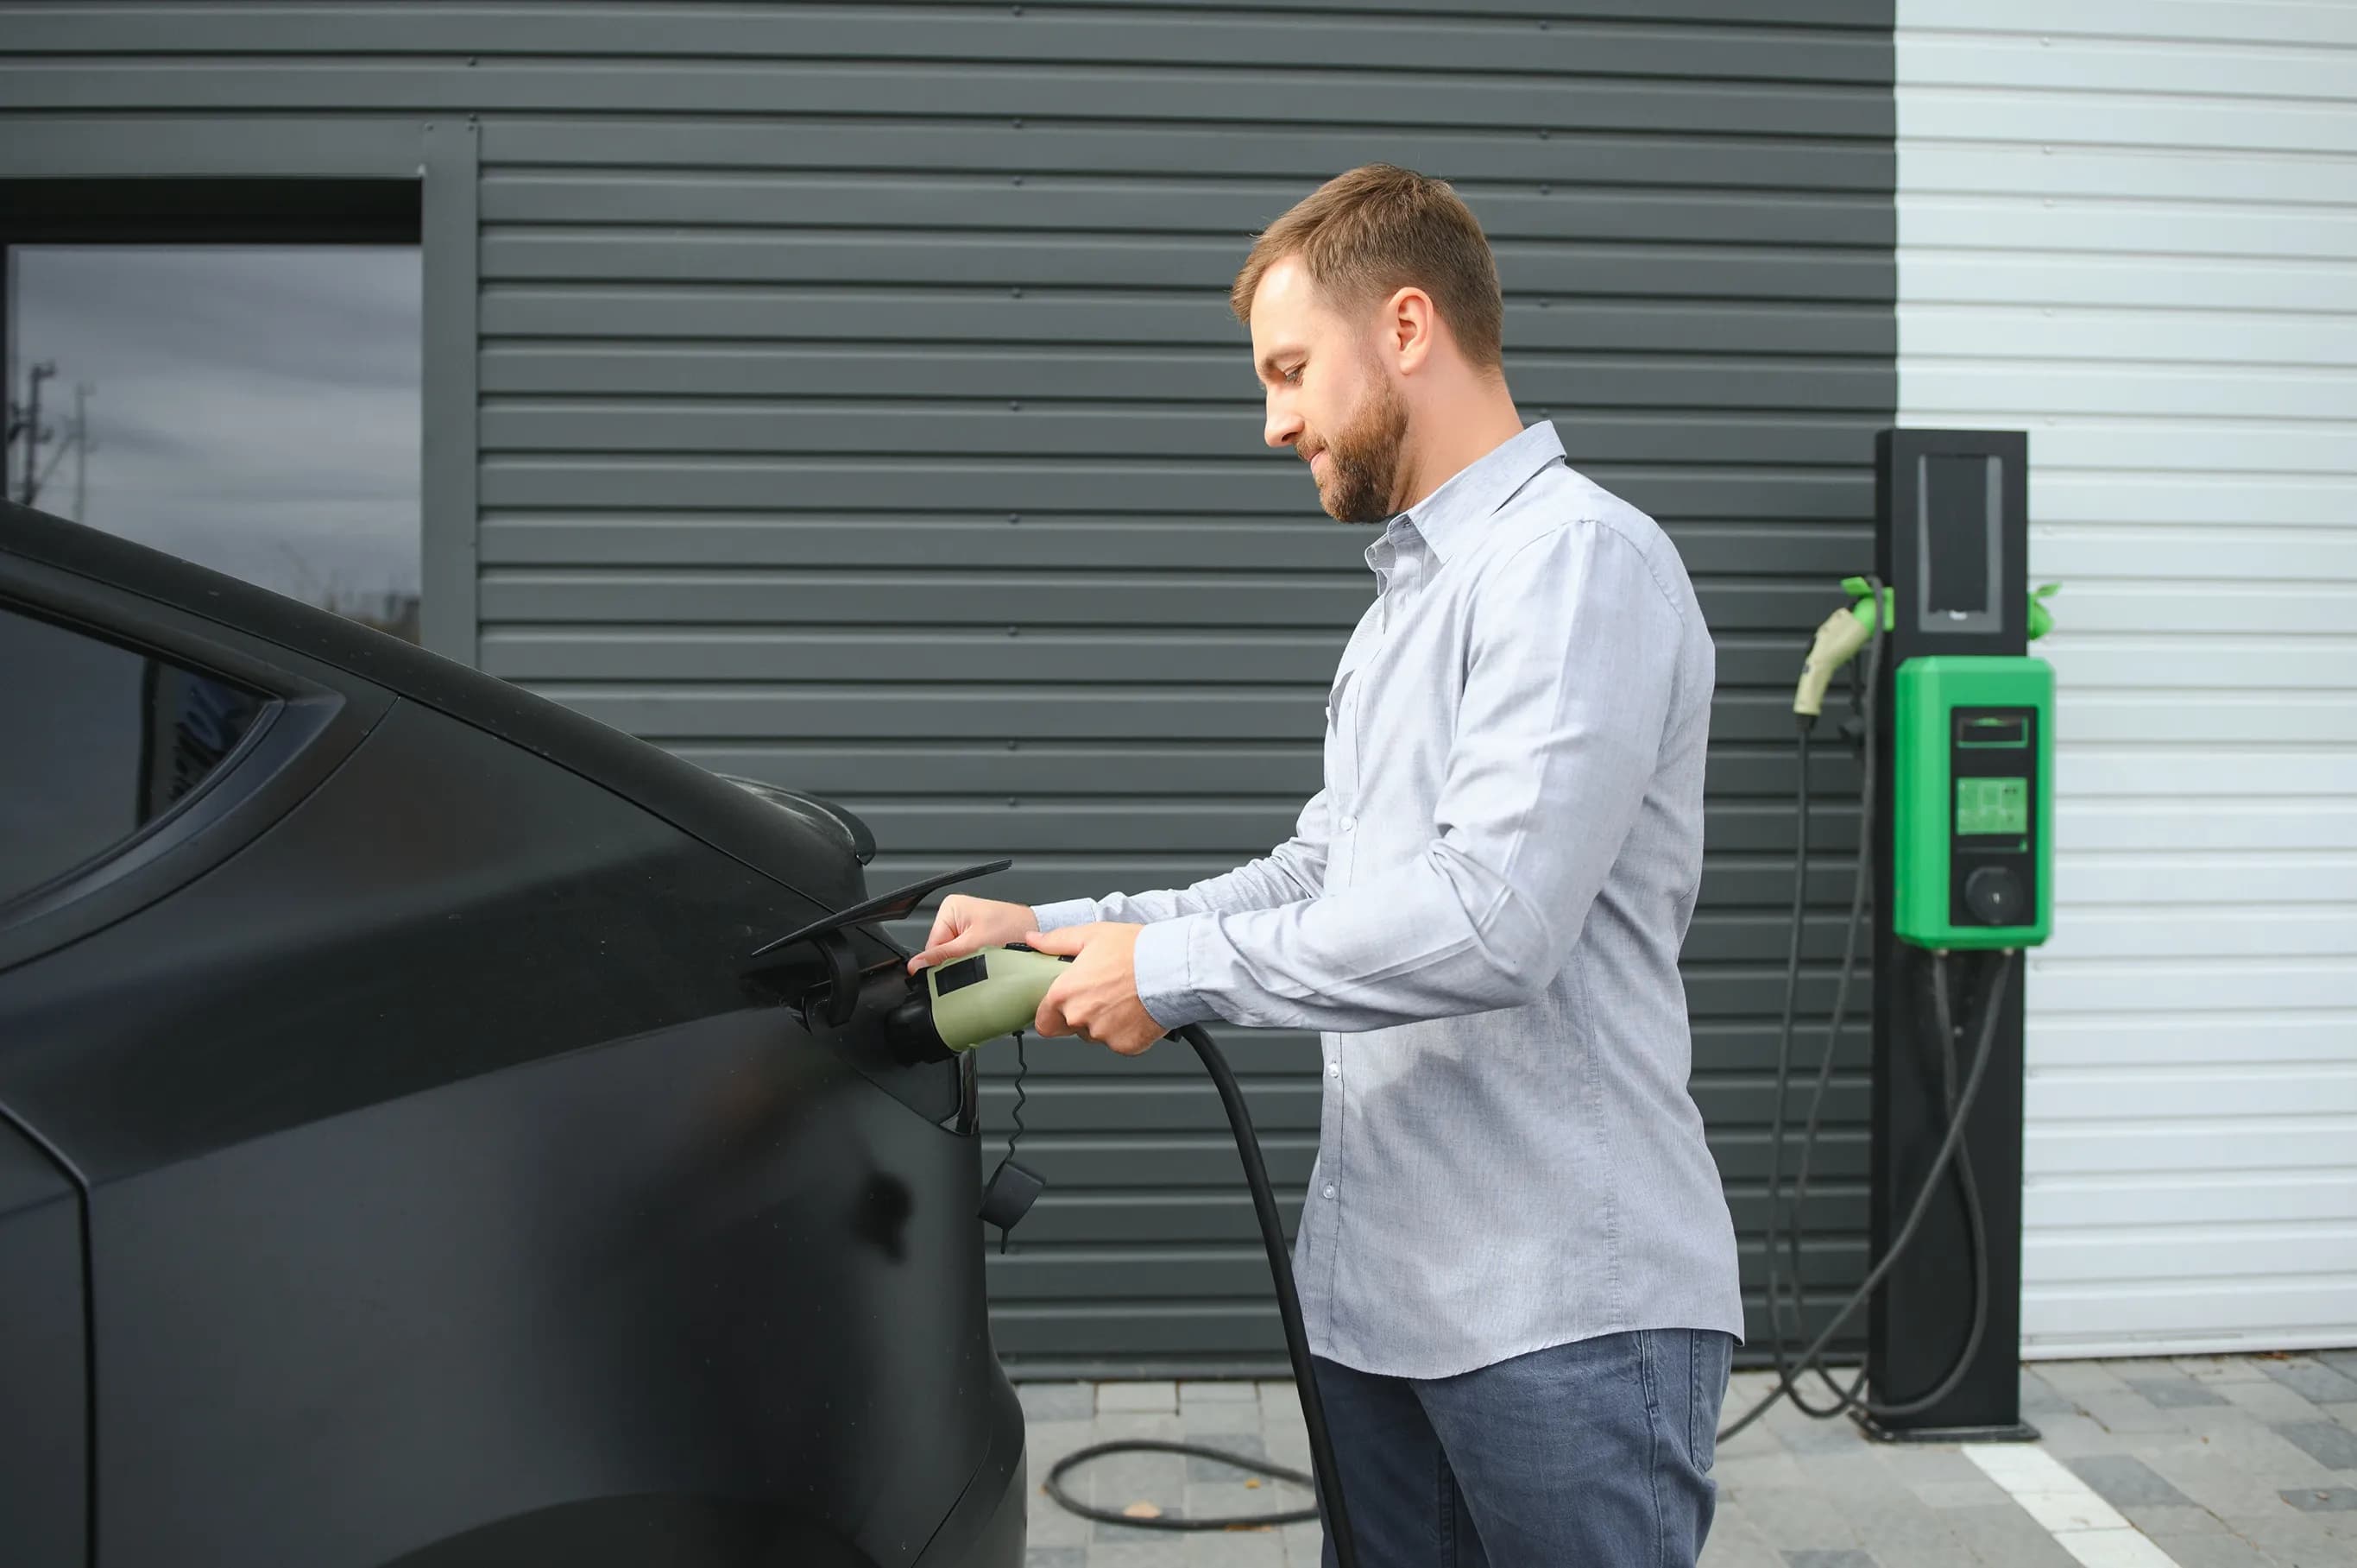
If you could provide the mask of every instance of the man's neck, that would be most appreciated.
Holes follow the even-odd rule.
[[[1521,433],[1524,427],[1511,394],[1502,382],[1484,384],[1475,396],[1456,403],[1448,414],[1426,417],[1421,448],[1412,461],[1408,494],[1395,510],[1405,512],[1422,503],[1448,481]]]

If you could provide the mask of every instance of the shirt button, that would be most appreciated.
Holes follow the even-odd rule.
[[[1328,1064],[1329,1077],[1339,1079],[1340,1073],[1340,1065],[1338,1060]]]
[[[1354,815],[1346,815],[1342,820],[1341,826],[1344,831],[1354,831],[1356,824],[1356,819]]]
[[[1336,1187],[1330,1184],[1324,1187],[1323,1191],[1323,1197],[1328,1199],[1332,1199],[1336,1194]]]

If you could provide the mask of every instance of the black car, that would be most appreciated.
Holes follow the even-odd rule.
[[[522,690],[336,617],[99,532],[9,506],[0,510],[0,1563],[45,1564],[778,1564],[1011,1568],[1024,1558],[1024,1428],[985,1318],[972,1059],[909,1061],[888,1046],[878,1010],[902,954],[863,920],[750,961],[770,939],[862,905],[866,830],[824,801],[725,779]]]

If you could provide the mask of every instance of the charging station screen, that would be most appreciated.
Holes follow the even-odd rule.
[[[1923,488],[1922,547],[1927,558],[1926,610],[1935,614],[1980,615],[1995,607],[1990,578],[1994,537],[1998,529],[1999,459],[1985,455],[1928,454],[1921,460],[1919,482]]]
[[[2025,835],[2029,831],[2028,780],[2020,778],[1963,778],[1956,780],[1956,832],[1960,835],[1994,834]]]

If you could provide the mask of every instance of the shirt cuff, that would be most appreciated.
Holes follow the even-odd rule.
[[[1144,925],[1134,949],[1134,973],[1138,998],[1155,1022],[1167,1032],[1218,1016],[1192,983],[1190,960],[1195,937],[1206,920],[1204,916],[1189,915]]]
[[[1099,919],[1097,900],[1089,898],[1079,898],[1033,906],[1035,929],[1044,933],[1072,925],[1092,923]]]

